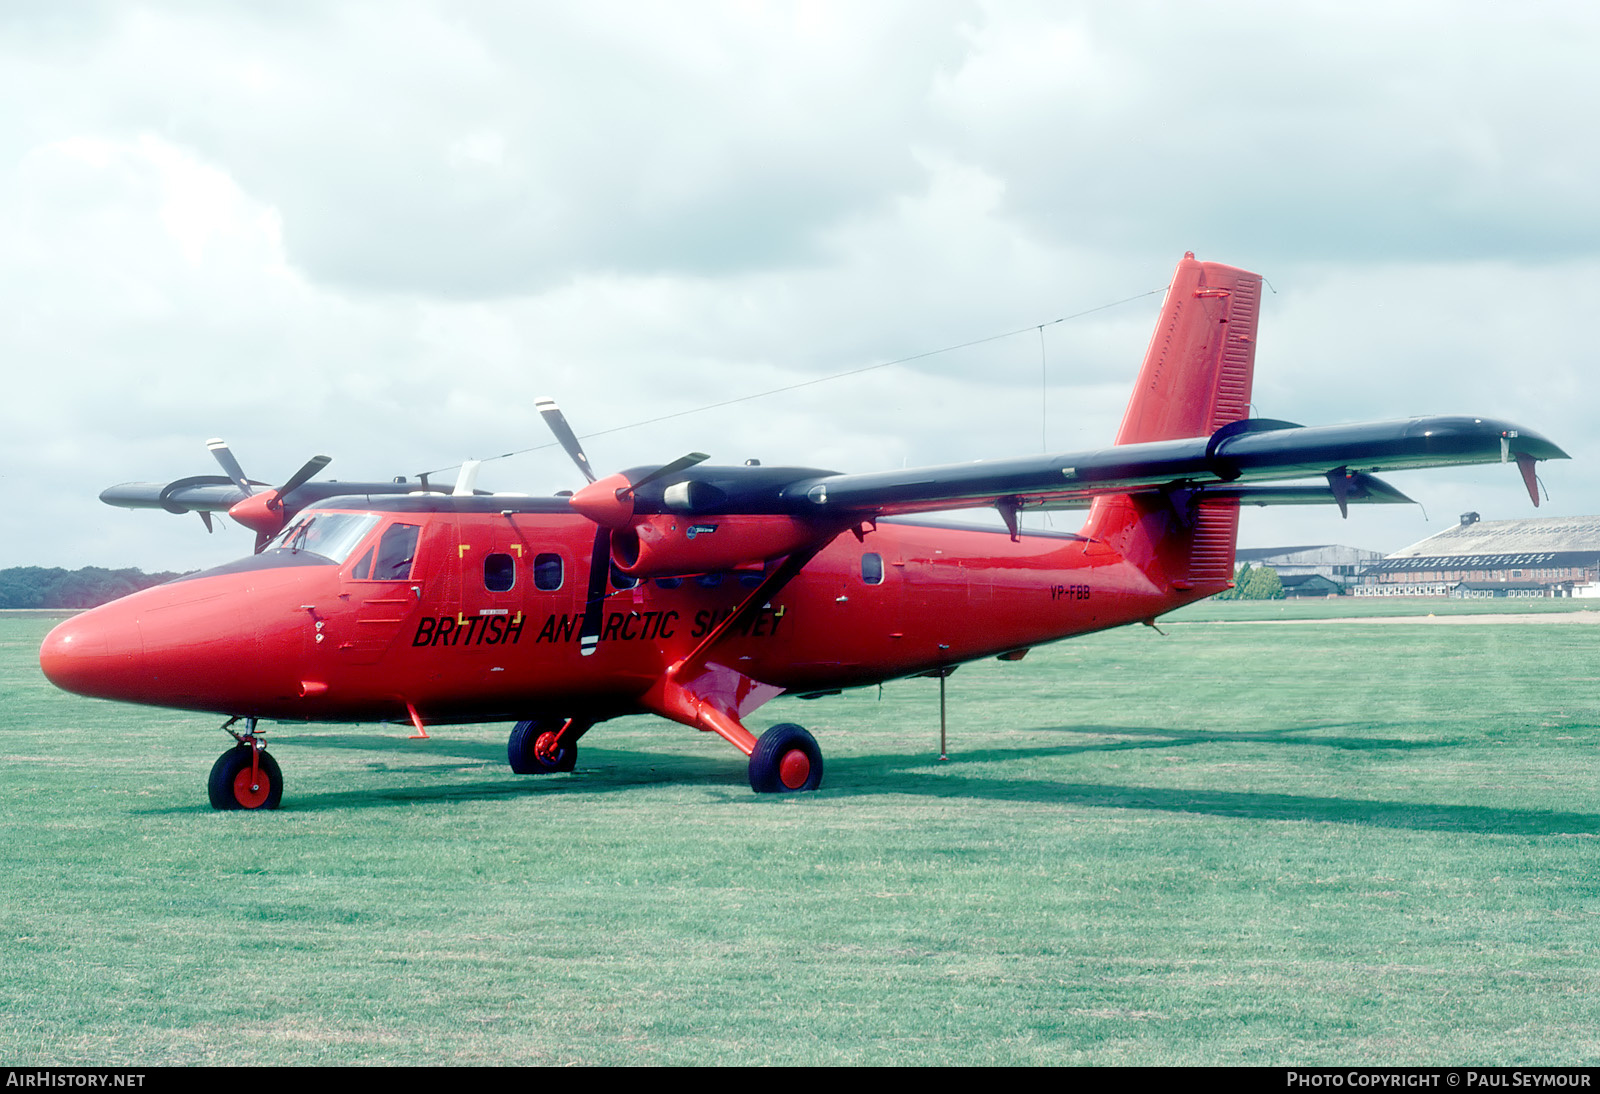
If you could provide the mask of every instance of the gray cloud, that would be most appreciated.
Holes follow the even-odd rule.
[[[602,430],[1039,323],[1159,287],[1184,249],[1268,274],[1256,400],[1262,412],[1307,423],[1462,410],[1524,419],[1585,457],[1600,454],[1585,400],[1591,351],[1586,313],[1600,282],[1595,246],[1594,21],[1583,9],[1380,6],[1119,7],[1004,4],[939,6],[305,5],[236,10],[175,3],[6,9],[0,20],[0,88],[17,109],[0,114],[0,350],[12,391],[0,410],[0,563],[200,565],[249,549],[245,534],[205,538],[195,520],[109,510],[94,499],[109,482],[210,471],[202,441],[221,432],[258,478],[280,478],[319,451],[341,478],[389,477],[544,443],[533,397],[556,394],[581,431]],[[657,462],[687,450],[860,470],[1035,451],[1100,445],[1112,434],[1158,304],[1149,298],[1052,327],[1019,335],[775,397],[595,438],[590,453],[608,468]],[[1392,549],[1427,533],[1416,512],[1248,516],[1247,540],[1332,538]],[[1431,508],[1527,513],[1516,476],[1492,467],[1404,483]],[[491,463],[484,486],[545,492],[574,484],[559,451]],[[1582,467],[1546,469],[1559,512],[1600,511]]]

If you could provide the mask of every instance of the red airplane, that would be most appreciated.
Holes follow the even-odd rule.
[[[539,410],[590,483],[573,494],[542,498],[474,492],[467,473],[451,494],[420,484],[310,482],[328,459],[318,456],[280,488],[258,491],[220,441],[211,444],[227,475],[113,487],[101,496],[112,504],[231,514],[261,535],[256,555],[147,590],[63,621],[42,643],[40,665],[55,685],[86,696],[221,714],[237,744],[216,760],[208,785],[216,809],[278,807],[284,784],[258,721],[410,721],[419,737],[434,725],[513,720],[508,762],[521,775],[573,771],[578,739],[601,720],[646,712],[719,735],[746,755],[755,792],[813,791],[823,779],[823,754],[799,725],[776,724],[757,737],[745,724],[756,708],[784,692],[810,696],[917,675],[940,676],[975,658],[1019,659],[1034,645],[1156,617],[1231,586],[1240,505],[1408,502],[1372,472],[1515,461],[1537,506],[1535,462],[1567,455],[1539,434],[1488,418],[1440,417],[1321,427],[1248,417],[1261,278],[1189,255],[1180,261],[1114,445],[1099,450],[865,474],[788,467],[708,466],[702,453],[597,479],[571,428],[548,399]],[[1079,534],[1020,531],[1022,510],[1088,508]],[[916,519],[921,513],[994,506],[1007,529],[966,528]]]

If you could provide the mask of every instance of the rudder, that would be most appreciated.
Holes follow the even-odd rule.
[[[1209,436],[1223,426],[1249,415],[1262,279],[1257,274],[1216,263],[1201,263],[1189,252],[1178,264],[1116,439],[1116,445]],[[1159,585],[1207,595],[1226,587],[1232,578],[1238,519],[1238,501],[1205,501],[1190,505],[1184,497],[1161,498],[1119,496],[1096,498],[1082,534],[1109,544]]]

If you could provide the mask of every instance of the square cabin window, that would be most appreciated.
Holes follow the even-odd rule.
[[[541,591],[552,591],[560,589],[564,579],[562,558],[556,553],[541,553],[536,556],[534,562],[534,586]]]
[[[861,558],[861,575],[864,583],[870,585],[878,585],[883,583],[884,577],[884,564],[880,554],[869,552],[863,554]]]
[[[511,590],[515,583],[515,560],[510,554],[492,553],[485,557],[483,579],[486,590],[492,592],[503,592]]]

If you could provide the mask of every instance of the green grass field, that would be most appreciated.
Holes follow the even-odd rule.
[[[741,756],[713,737],[645,718],[604,724],[585,739],[573,776],[516,777],[504,767],[505,726],[441,729],[432,741],[409,741],[403,727],[274,726],[269,734],[288,783],[281,812],[217,814],[205,805],[204,775],[226,742],[217,719],[110,705],[56,693],[39,675],[35,652],[48,620],[0,619],[0,968],[0,1061],[8,1064],[299,1063],[1209,1063],[1442,1064],[1593,1063],[1600,1054],[1600,628],[1587,626],[1222,625],[1278,606],[1218,605],[1193,607],[1162,635],[1137,627],[1039,649],[1021,663],[968,665],[950,679],[951,761],[937,761],[937,682],[923,679],[812,702],[778,700],[752,721],[808,724],[828,756],[824,790],[804,798],[752,796]]]

